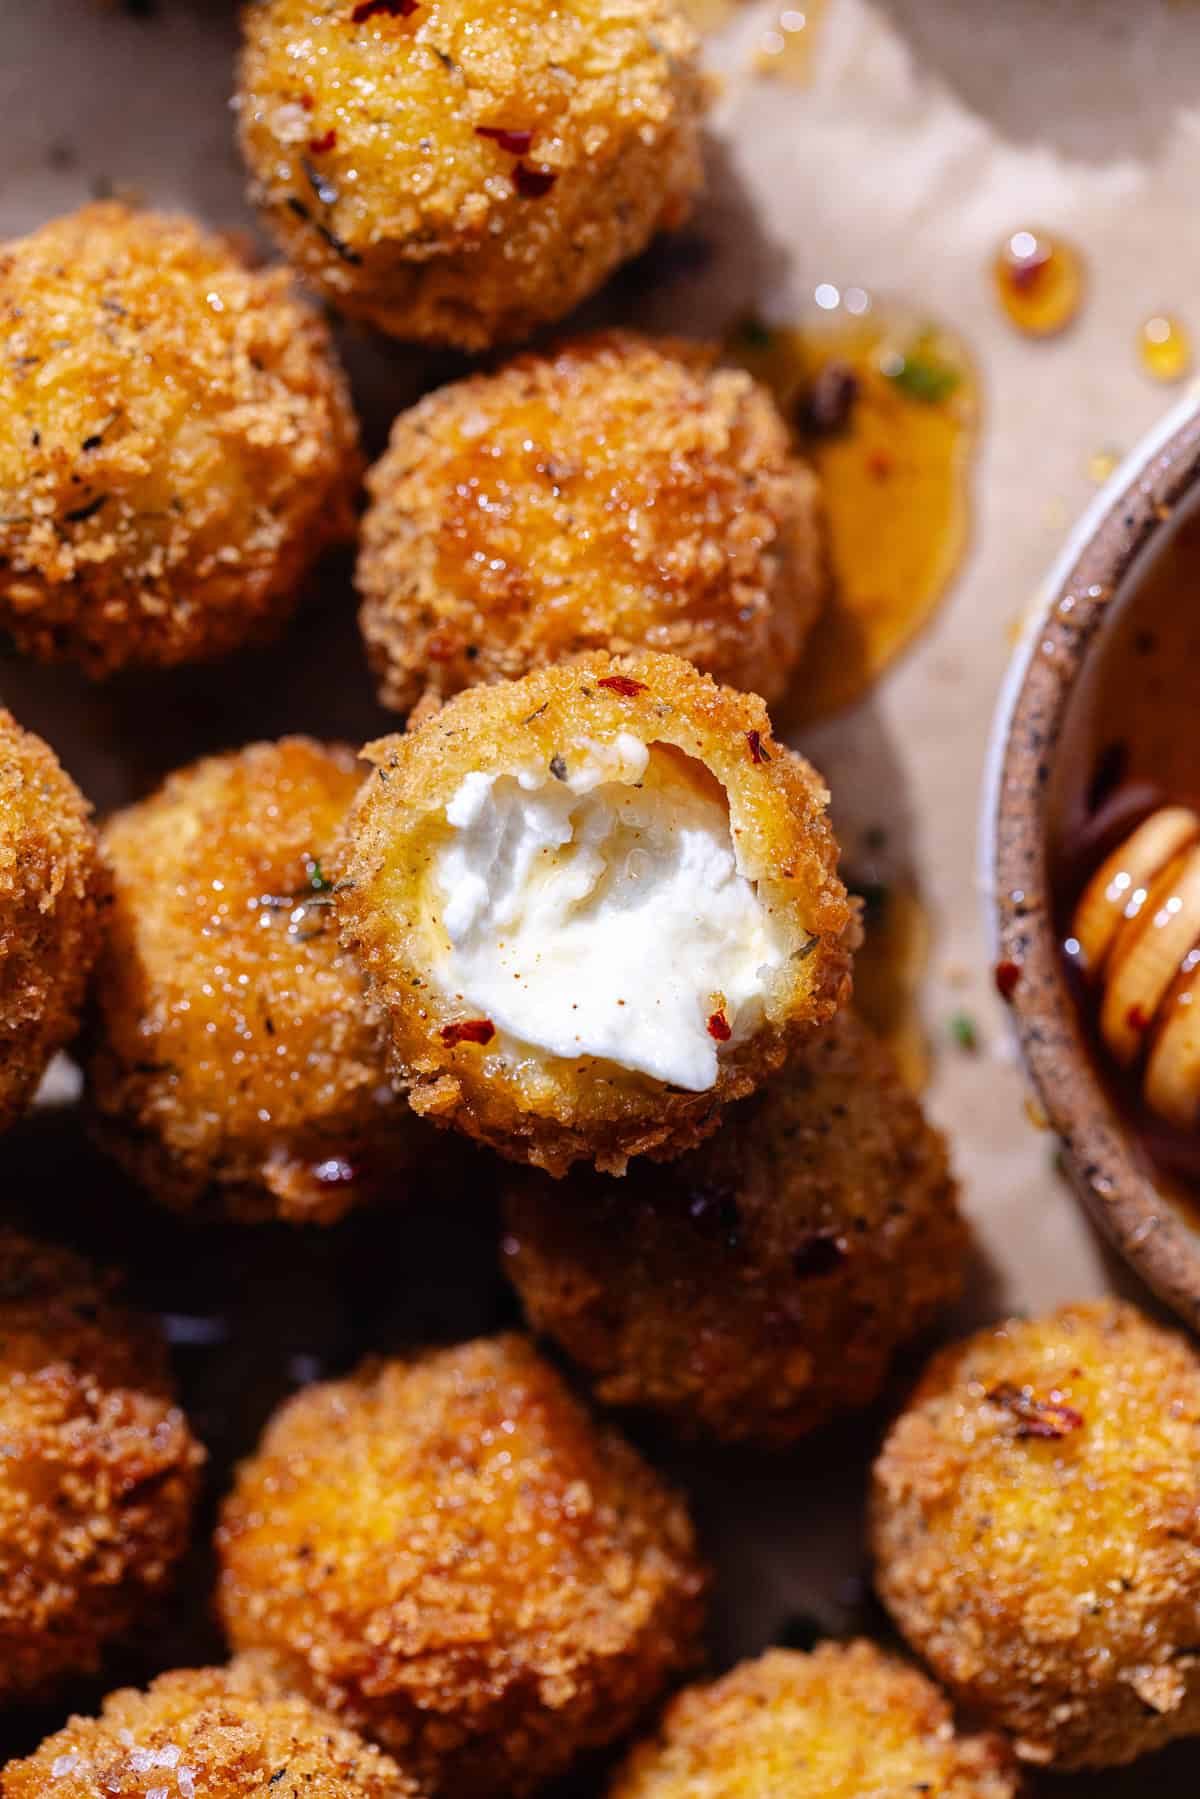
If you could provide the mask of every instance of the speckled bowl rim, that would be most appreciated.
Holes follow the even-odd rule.
[[[1200,1236],[1160,1194],[1131,1151],[1125,1129],[1093,1066],[1056,942],[1045,849],[1047,804],[1055,758],[1078,672],[1122,582],[1179,506],[1200,489],[1200,389],[1193,389],[1139,445],[1086,510],[1051,571],[1003,684],[989,743],[981,828],[981,877],[989,908],[994,960],[1018,965],[1021,971],[1009,1001],[1021,1052],[1051,1126],[1062,1141],[1070,1181],[1104,1233],[1152,1289],[1194,1328],[1200,1330]]]

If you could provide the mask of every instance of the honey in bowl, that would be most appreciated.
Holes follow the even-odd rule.
[[[1200,1217],[1200,739],[1195,730],[1195,673],[1200,667],[1200,619],[1193,596],[1200,581],[1200,509],[1190,509],[1134,571],[1117,597],[1085,664],[1065,726],[1050,817],[1049,851],[1064,964],[1099,1071],[1164,1191]]]
[[[789,727],[844,710],[862,697],[929,621],[947,592],[966,548],[970,515],[969,481],[979,414],[978,379],[966,346],[951,330],[901,308],[880,306],[862,288],[839,289],[827,283],[816,288],[813,312],[794,326],[777,327],[743,319],[730,335],[729,355],[770,387],[795,431],[797,450],[812,463],[821,479],[831,577],[831,598],[806,648],[795,686],[779,712]]]

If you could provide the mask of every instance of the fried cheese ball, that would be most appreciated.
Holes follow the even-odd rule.
[[[615,1740],[696,1652],[704,1583],[686,1510],[620,1436],[593,1423],[556,1374],[520,1336],[504,1336],[366,1367],[348,1380],[308,1388],[284,1406],[269,1426],[258,1454],[241,1468],[218,1533],[220,1610],[235,1648],[269,1651],[282,1677],[378,1742],[446,1799],[525,1794],[566,1767],[579,1750]]]
[[[901,1799],[902,1795],[924,1795],[926,1799],[1015,1799],[1017,1782],[1010,1753],[997,1737],[957,1735],[949,1707],[936,1687],[915,1670],[861,1641],[819,1644],[810,1655],[778,1649],[741,1664],[718,1681],[684,1690],[668,1707],[656,1736],[634,1748],[609,1788],[609,1799]]]
[[[251,271],[222,239],[202,234],[191,222],[106,203],[85,207],[0,250],[0,621],[20,649],[44,660],[73,659],[97,677],[127,665],[168,665],[214,657],[270,634],[293,608],[301,579],[326,545],[351,535],[360,463],[355,423],[326,325],[296,297],[282,270]]]
[[[803,1044],[759,1093],[729,1110],[714,1137],[666,1167],[635,1163],[623,1181],[576,1170],[563,1188],[532,1171],[513,1175],[504,1201],[504,1262],[536,1330],[551,1335],[586,1372],[603,1402],[662,1411],[685,1431],[778,1445],[792,1442],[842,1409],[864,1405],[877,1395],[896,1347],[926,1326],[959,1291],[966,1239],[943,1141],[900,1078],[889,1052],[852,1013],[845,1012]]]
[[[657,649],[683,656],[721,681],[773,701],[783,693],[821,601],[823,572],[816,479],[789,451],[789,433],[768,392],[741,370],[718,369],[707,347],[609,332],[515,359],[503,368],[440,388],[396,419],[387,453],[371,472],[358,571],[362,626],[383,703],[401,711],[483,681],[515,677],[582,651]]]
[[[37,736],[21,729],[10,713],[0,707],[0,1130],[8,1127],[25,1111],[52,1056],[74,1038],[89,973],[100,947],[107,886],[86,802],[49,747]]]
[[[402,1190],[425,1132],[386,1075],[386,1026],[365,997],[354,960],[339,946],[333,915],[328,855],[363,775],[352,752],[293,737],[200,761],[171,775],[156,793],[111,818],[103,836],[116,890],[110,933],[95,985],[95,1016],[86,1073],[99,1138],[158,1199],[180,1210],[198,1208],[250,1220],[277,1217],[329,1224],[356,1203]]]
[[[375,771],[349,815],[339,905],[345,940],[357,950],[377,1000],[390,1016],[394,1065],[415,1110],[557,1175],[581,1157],[617,1173],[634,1153],[679,1154],[715,1129],[723,1104],[757,1088],[811,1024],[828,1020],[844,996],[857,920],[838,877],[823,785],[809,765],[776,742],[762,701],[718,686],[679,658],[649,653],[617,659],[597,652],[512,682],[465,690],[417,729],[367,746]]]
[[[298,1695],[285,1693],[256,1658],[246,1657],[222,1668],[178,1670],[161,1675],[144,1691],[125,1689],[108,1695],[97,1718],[74,1717],[27,1758],[11,1762],[0,1774],[0,1799],[95,1799],[99,1793],[110,1799],[422,1799],[418,1787],[384,1754]]]
[[[1160,1330],[1127,1304],[1106,1301],[1068,1306],[1040,1320],[1009,1322],[938,1354],[886,1442],[875,1471],[872,1530],[879,1592],[901,1631],[956,1697],[1013,1734],[1024,1759],[1068,1769],[1122,1764],[1177,1737],[1200,1733],[1200,1359],[1184,1338]]]
[[[172,1399],[165,1350],[156,1332],[115,1302],[112,1284],[73,1255],[0,1228],[0,1632],[0,1707],[49,1696],[66,1677],[98,1670],[105,1647],[135,1630],[159,1600],[185,1547],[203,1455]]]
[[[330,5],[314,0],[260,0],[247,6],[238,103],[242,146],[252,176],[252,195],[295,267],[341,309],[401,338],[434,341],[474,350],[521,337],[568,312],[662,229],[681,225],[701,180],[699,124],[706,97],[694,33],[672,0],[528,0],[489,9],[477,0],[380,0]]]

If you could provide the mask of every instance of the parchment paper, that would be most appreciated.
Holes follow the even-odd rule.
[[[877,873],[911,863],[932,908],[936,940],[923,1003],[937,1053],[929,1105],[951,1133],[980,1250],[965,1321],[1133,1284],[1099,1245],[1052,1167],[1052,1139],[1033,1128],[991,978],[976,875],[977,818],[987,725],[1015,626],[1073,518],[1092,495],[1088,459],[1101,448],[1127,449],[1176,396],[1142,374],[1133,345],[1140,320],[1165,307],[1200,331],[1200,235],[1195,224],[1200,145],[1200,8],[1188,0],[830,0],[808,88],[778,84],[747,74],[748,53],[770,12],[751,4],[711,50],[727,84],[714,116],[711,189],[688,235],[696,254],[663,255],[618,281],[588,313],[690,332],[719,331],[745,306],[788,321],[820,281],[894,295],[957,326],[980,360],[986,414],[976,476],[974,544],[947,605],[916,647],[857,711],[811,732],[803,744],[831,780],[840,830],[855,863],[863,832],[883,823],[890,847]],[[14,234],[101,191],[128,191],[191,210],[218,226],[250,230],[227,107],[235,24],[227,0],[162,0],[145,20],[99,0],[0,0],[0,235]],[[102,808],[144,791],[171,762],[291,727],[360,739],[381,724],[354,642],[352,598],[343,568],[275,654],[205,671],[93,689],[67,671],[4,665],[0,688],[26,724],[44,732]],[[777,1462],[650,1449],[690,1483],[719,1573],[713,1648],[718,1663],[759,1649],[798,1611],[843,1629],[863,1622],[858,1510],[866,1462],[887,1411],[883,1409]],[[1064,231],[1088,257],[1091,292],[1076,328],[1052,344],[1021,340],[1000,317],[987,282],[986,263],[1000,238],[1029,224]],[[347,334],[344,340],[373,450],[397,407],[459,366]],[[1112,1779],[1045,1782],[1045,1791],[1109,1796],[1196,1791],[1200,1748],[1184,1749]],[[52,1206],[72,1164],[25,1147],[22,1178]],[[983,1047],[971,1056],[949,1041],[949,1015],[965,1009],[979,1022]]]

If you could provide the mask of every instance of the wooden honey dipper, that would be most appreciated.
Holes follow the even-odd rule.
[[[1072,930],[1081,967],[1103,989],[1099,1017],[1101,1037],[1117,1062],[1127,1069],[1142,1063],[1142,1089],[1148,1107],[1164,1120],[1189,1131],[1200,1123],[1200,816],[1183,806],[1166,806],[1153,813],[1100,865],[1077,904]]]

